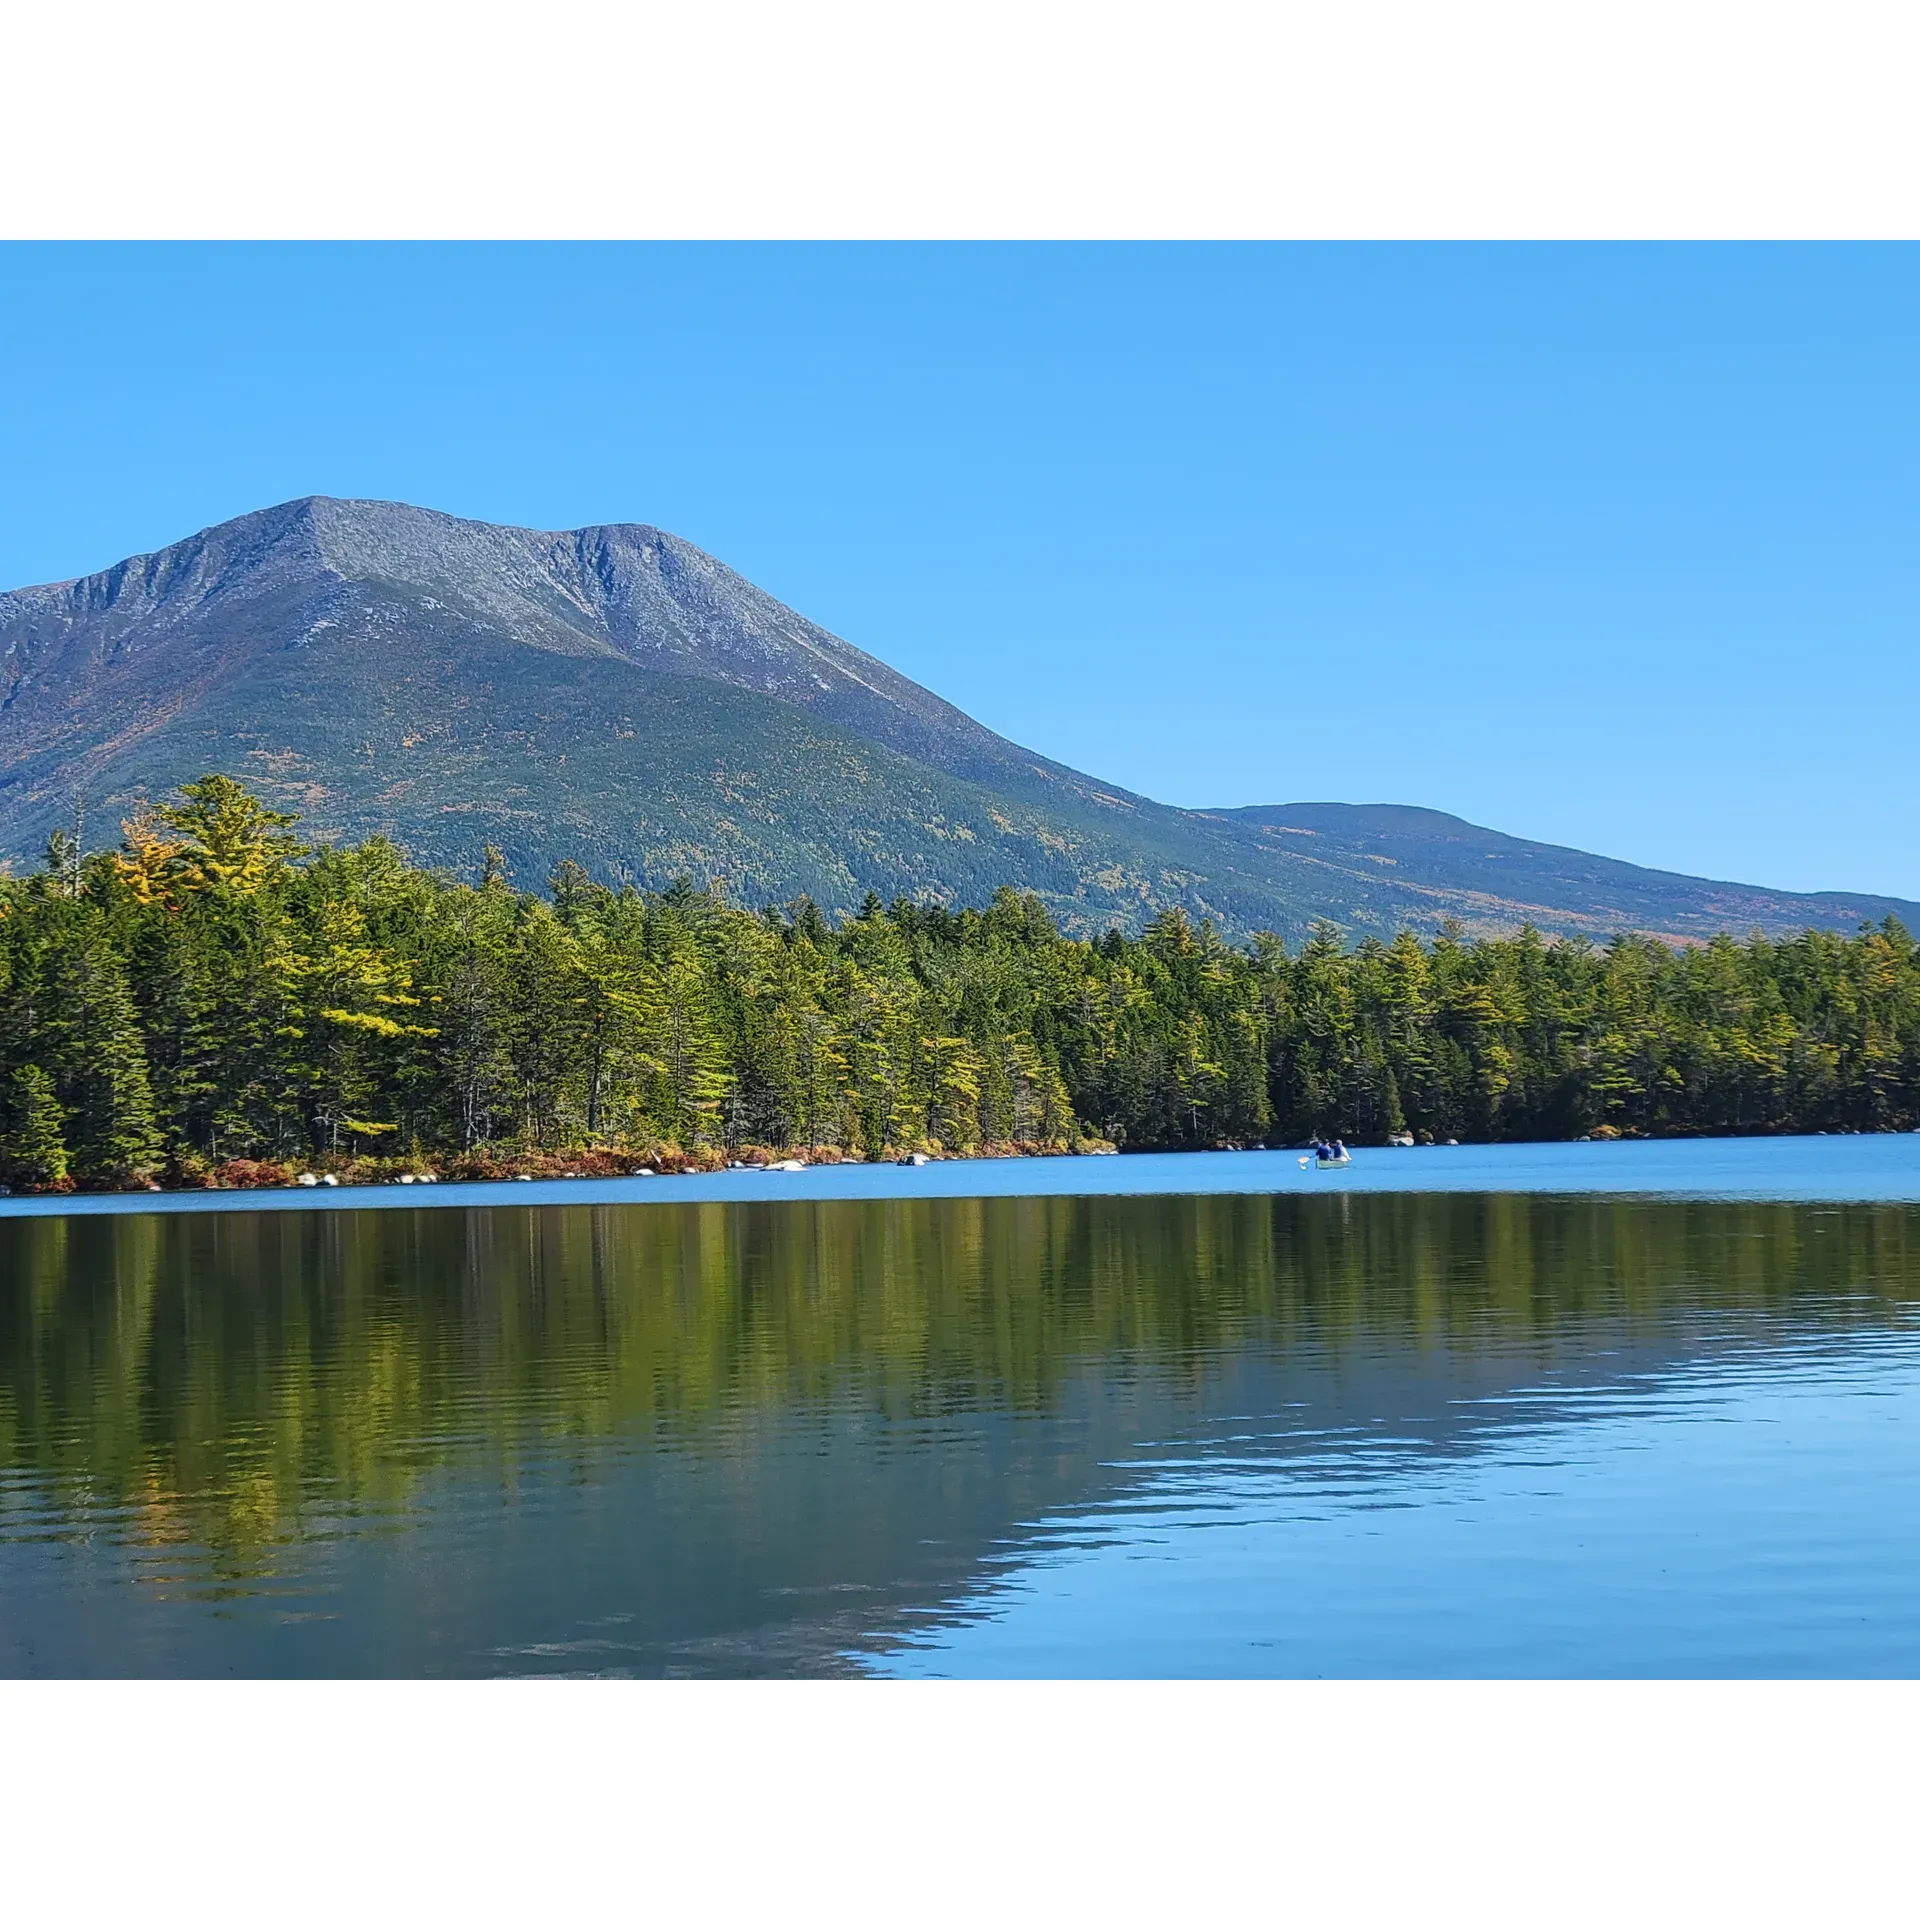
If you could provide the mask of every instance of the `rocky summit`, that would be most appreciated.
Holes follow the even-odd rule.
[[[0,852],[20,868],[83,808],[89,844],[114,835],[119,817],[206,771],[228,771],[293,812],[317,840],[389,835],[418,858],[472,872],[493,845],[524,882],[570,857],[603,877],[659,887],[681,877],[752,905],[809,896],[831,910],[856,906],[866,893],[978,904],[1003,884],[1034,890],[1070,930],[1132,927],[1176,904],[1241,936],[1264,926],[1296,940],[1322,916],[1355,936],[1460,921],[1466,930],[1704,937],[1721,930],[1847,927],[1894,912],[1920,926],[1911,902],[1843,894],[1798,895],[1688,878],[1510,838],[1420,808],[1301,805],[1218,811],[1169,808],[1024,749],[775,600],[696,547],[644,524],[543,532],[473,522],[394,503],[307,498],[237,519],[82,579],[0,594]]]

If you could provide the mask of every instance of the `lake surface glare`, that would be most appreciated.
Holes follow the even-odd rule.
[[[1876,1138],[1364,1153],[1351,1174],[1319,1175],[1276,1153],[753,1176],[470,1192],[186,1197],[80,1213],[15,1200],[0,1218],[0,1674],[357,1675],[1914,1676],[1920,1661],[1920,1139]]]

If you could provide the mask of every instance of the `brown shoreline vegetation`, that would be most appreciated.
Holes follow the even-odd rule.
[[[1116,1152],[1110,1143],[1084,1139],[1076,1143],[1017,1141],[981,1142],[950,1152],[937,1141],[869,1161],[833,1146],[782,1148],[756,1146],[634,1149],[617,1147],[479,1152],[453,1156],[420,1153],[383,1157],[354,1156],[280,1160],[233,1159],[216,1164],[188,1154],[159,1170],[122,1180],[77,1181],[70,1175],[52,1183],[17,1189],[30,1194],[279,1190],[315,1183],[351,1187],[667,1176],[736,1170],[803,1169],[851,1164],[911,1165],[947,1161],[1106,1155]]]

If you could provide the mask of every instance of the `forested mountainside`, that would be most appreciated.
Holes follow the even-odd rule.
[[[744,1151],[857,1156],[1285,1143],[1313,1133],[1502,1140],[1591,1134],[1906,1128],[1920,1124],[1920,952],[1902,926],[1690,946],[1625,935],[1608,944],[1401,935],[1350,947],[1326,924],[1294,952],[1270,934],[1239,947],[1172,907],[1136,935],[1067,938],[1037,897],[1002,890],[983,910],[871,899],[836,926],[810,902],[753,913],[694,889],[616,890],[562,864],[544,896],[513,889],[495,868],[471,885],[410,866],[388,842],[310,851],[245,788],[216,775],[133,820],[119,849],[84,854],[57,838],[40,873],[0,882],[0,1179],[24,1188],[172,1181],[271,1184],[298,1167],[497,1173],[527,1164],[605,1171],[719,1161]]]
[[[1477,851],[1431,833],[1351,831],[1324,809],[1191,810],[1165,806],[1023,749],[795,613],[686,542],[643,525],[547,533],[468,522],[404,505],[313,498],[252,514],[83,579],[0,594],[0,853],[23,871],[83,809],[87,845],[111,844],[123,817],[212,768],[241,777],[326,843],[387,835],[419,862],[474,877],[490,844],[522,885],[569,858],[613,886],[723,885],[730,899],[753,908],[806,895],[828,912],[855,909],[869,890],[929,906],[981,906],[1003,885],[1035,893],[1068,932],[1137,931],[1174,906],[1241,939],[1264,927],[1297,942],[1323,916],[1352,935],[1433,932],[1450,916],[1474,933],[1647,931],[1677,938],[1816,925],[1848,929],[1908,903],[1718,886],[1483,834]]]
[[[1920,905],[1896,897],[1829,892],[1792,894],[1736,883],[1705,880],[1494,832],[1440,811],[1408,806],[1298,803],[1224,810],[1222,816],[1339,868],[1384,867],[1450,903],[1454,916],[1475,927],[1499,927],[1524,902],[1531,924],[1600,938],[1619,930],[1657,931],[1683,939],[1707,939],[1719,932],[1829,926],[1851,929],[1893,915],[1920,926]]]

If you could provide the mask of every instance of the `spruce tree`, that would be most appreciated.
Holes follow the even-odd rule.
[[[13,1187],[40,1188],[61,1183],[68,1177],[69,1163],[63,1136],[64,1116],[48,1073],[38,1065],[28,1064],[14,1069],[6,1089],[4,1125],[0,1127],[0,1180]]]
[[[161,1157],[161,1143],[156,1126],[144,1044],[134,1003],[123,971],[110,951],[99,947],[88,953],[80,978],[81,1001],[70,1083],[72,1154],[74,1171],[115,1181],[145,1172]]]

